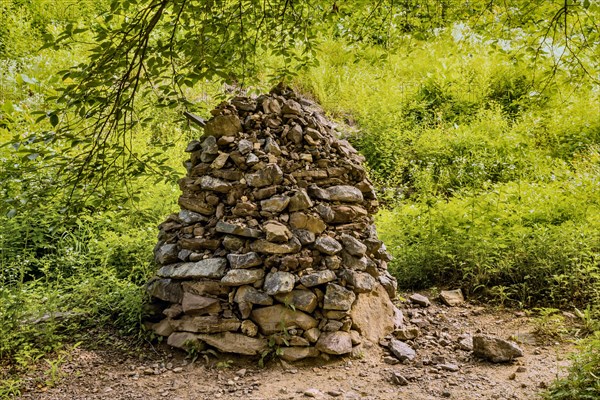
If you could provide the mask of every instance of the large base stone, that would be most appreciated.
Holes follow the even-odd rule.
[[[369,293],[360,293],[350,312],[350,316],[353,322],[353,328],[357,330],[363,337],[372,342],[376,343],[381,339],[394,331],[395,327],[394,321],[398,318],[397,315],[400,311],[393,305],[382,285],[376,284],[374,290]]]

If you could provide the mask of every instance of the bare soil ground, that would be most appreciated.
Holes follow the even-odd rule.
[[[430,308],[420,308],[405,304],[401,305],[409,327],[412,321],[421,325],[421,335],[410,343],[417,352],[416,360],[408,363],[388,364],[383,358],[390,354],[378,344],[366,346],[358,357],[347,357],[328,360],[318,359],[291,364],[274,359],[260,369],[258,360],[225,354],[217,356],[207,353],[208,362],[202,354],[193,362],[185,353],[173,350],[164,345],[148,346],[143,353],[107,348],[92,350],[80,348],[73,349],[58,370],[34,373],[29,378],[21,399],[59,400],[76,399],[150,399],[192,400],[201,399],[300,399],[313,397],[323,399],[428,399],[451,398],[464,400],[473,399],[539,399],[539,393],[558,376],[563,376],[569,363],[567,355],[574,348],[567,342],[551,342],[536,337],[534,320],[521,312],[486,308],[467,303],[457,307],[447,307],[435,302]],[[473,357],[470,351],[462,350],[456,344],[460,334],[481,332],[517,341],[526,355],[510,363],[494,364]],[[409,383],[401,386],[392,377],[395,372]],[[450,363],[458,366],[458,371],[450,371],[442,366]],[[52,388],[47,384],[49,378],[59,378]]]

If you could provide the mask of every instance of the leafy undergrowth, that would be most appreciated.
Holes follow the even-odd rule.
[[[555,381],[550,388],[544,395],[545,398],[551,400],[592,400],[600,398],[600,333],[596,332],[594,335],[580,342],[578,346],[578,352],[573,357],[573,364],[569,370],[569,374],[565,378]]]

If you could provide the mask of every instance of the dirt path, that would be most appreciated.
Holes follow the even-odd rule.
[[[335,399],[427,399],[450,398],[465,400],[472,399],[537,399],[539,391],[563,372],[568,363],[566,356],[573,348],[567,343],[543,344],[532,334],[534,327],[532,319],[519,312],[495,311],[467,304],[452,308],[435,304],[427,308],[403,308],[408,326],[420,325],[421,336],[410,342],[417,352],[417,357],[412,363],[391,365],[387,351],[378,345],[365,346],[361,355],[355,358],[344,358],[327,361],[319,360],[291,365],[277,360],[268,362],[265,368],[259,368],[256,360],[223,355],[216,358],[210,354],[208,364],[202,355],[193,363],[184,354],[161,346],[137,357],[112,349],[95,350],[75,349],[70,356],[70,360],[62,364],[58,373],[62,379],[52,388],[39,383],[39,378],[32,377],[22,399],[64,400],[73,399],[169,399],[174,400],[211,399],[299,399],[308,398]],[[469,351],[460,349],[456,342],[461,334],[480,332],[516,339],[526,355],[509,364],[493,364],[474,358]]]

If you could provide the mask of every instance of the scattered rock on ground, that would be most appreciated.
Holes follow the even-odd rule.
[[[464,303],[464,297],[460,288],[455,290],[445,290],[441,291],[440,295],[440,299],[441,299],[443,303],[449,306],[456,306]]]
[[[473,354],[478,357],[483,358],[495,363],[512,361],[515,358],[523,356],[523,351],[515,343],[496,337],[484,335],[473,335]]]

